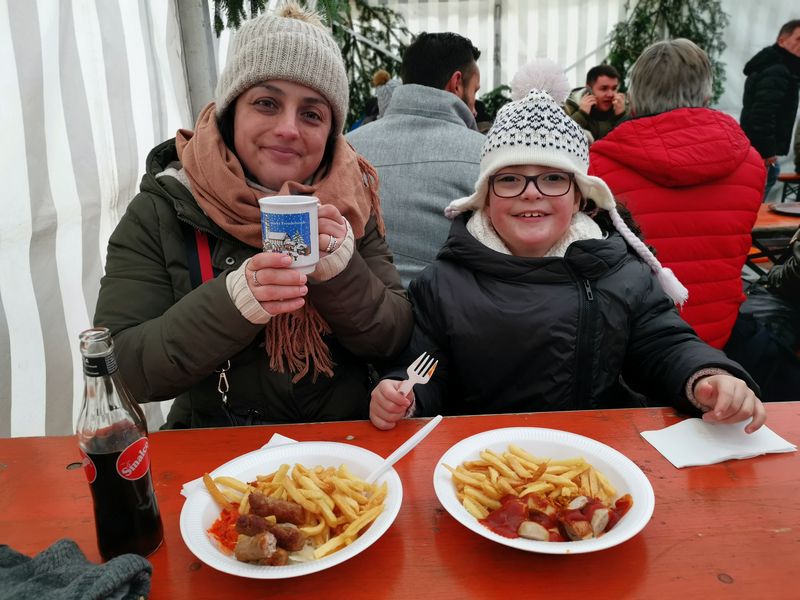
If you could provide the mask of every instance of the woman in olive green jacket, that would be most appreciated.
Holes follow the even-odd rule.
[[[184,130],[151,151],[140,190],[111,237],[94,323],[112,329],[120,371],[139,402],[176,398],[166,426],[185,427],[356,419],[367,418],[370,384],[367,363],[389,357],[405,348],[412,328],[411,311],[383,235],[374,170],[349,147],[340,133],[347,110],[348,84],[340,52],[316,15],[290,4],[279,16],[263,15],[244,23],[231,44],[228,61],[217,86],[215,102],[203,109],[193,132]],[[319,198],[319,264],[308,276],[287,267],[292,263],[286,255],[262,252],[259,198],[279,193],[308,194]]]

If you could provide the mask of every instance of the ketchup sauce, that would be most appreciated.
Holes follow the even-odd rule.
[[[609,531],[626,514],[633,504],[631,496],[627,494],[617,499],[613,507],[607,506],[597,498],[591,499],[582,509],[558,509],[556,515],[550,516],[543,510],[550,506],[547,500],[539,496],[531,495],[523,499],[508,495],[501,499],[501,507],[489,513],[486,518],[478,520],[480,523],[498,535],[509,538],[519,538],[518,530],[522,521],[534,521],[549,531],[551,542],[570,541],[559,524],[563,522],[572,522],[585,521],[590,522],[596,510],[608,508],[609,520],[604,532]]]
[[[614,508],[609,510],[609,521],[605,530],[606,532],[613,528],[616,524],[629,510],[633,504],[632,498],[629,493],[616,500]]]
[[[518,530],[520,525],[523,521],[528,520],[528,507],[525,501],[517,497],[511,495],[507,495],[501,499],[501,507],[489,513],[486,518],[478,521],[495,533],[504,537],[511,538],[515,538],[519,537]]]

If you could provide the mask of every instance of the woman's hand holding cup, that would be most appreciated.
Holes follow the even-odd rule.
[[[298,270],[290,268],[293,263],[292,259],[289,255],[273,252],[262,252],[253,256],[250,260],[247,267],[247,284],[253,295],[267,312],[274,316],[280,314],[293,312],[303,307],[308,290],[307,285],[307,276]]]
[[[339,246],[347,234],[347,222],[335,206],[319,204],[316,198],[305,196],[273,196],[259,199],[262,215],[262,234],[265,251],[252,257],[247,268],[247,284],[253,295],[270,315],[294,312],[304,306],[308,290],[306,273],[312,272],[322,252],[332,253]]]
[[[340,212],[335,206],[328,204],[319,205],[318,212],[318,216],[319,246],[320,252],[333,253],[336,248],[340,246],[347,233],[347,224],[345,219]]]

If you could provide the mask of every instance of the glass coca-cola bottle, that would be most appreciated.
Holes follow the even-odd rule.
[[[149,442],[144,414],[118,374],[112,339],[107,328],[93,328],[79,334],[85,383],[83,404],[77,424],[77,435],[84,468],[92,492],[99,553],[105,561],[126,552],[147,556],[159,547],[163,538],[163,529],[150,471]]]

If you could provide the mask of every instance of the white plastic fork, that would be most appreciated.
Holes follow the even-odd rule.
[[[405,396],[411,391],[414,385],[419,384],[426,384],[430,379],[439,361],[424,351],[417,359],[410,364],[407,370],[408,379],[402,382],[398,388],[398,391]]]
[[[399,460],[422,441],[442,420],[442,415],[437,415],[411,437],[384,460],[365,480],[367,483],[371,483],[381,476]]]

